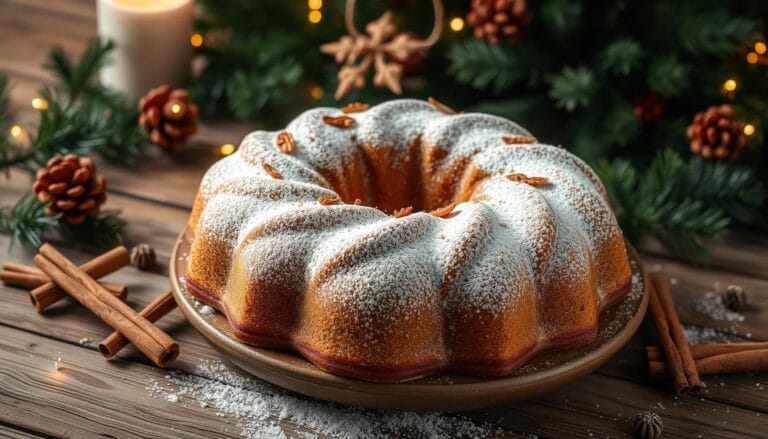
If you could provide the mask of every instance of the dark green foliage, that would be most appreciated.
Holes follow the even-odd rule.
[[[639,67],[644,56],[642,47],[635,40],[628,38],[615,41],[606,47],[600,55],[600,66],[603,70],[618,76],[626,76]]]
[[[737,51],[742,43],[752,35],[756,28],[756,23],[751,19],[734,16],[725,10],[704,11],[700,10],[695,13],[683,17],[677,35],[681,42],[683,47],[692,54],[725,57]]]
[[[589,106],[597,90],[598,85],[594,73],[587,68],[583,66],[574,68],[567,65],[561,72],[556,75],[552,81],[552,87],[549,95],[554,99],[557,106],[571,113],[579,107],[585,107]]]
[[[648,88],[658,93],[663,96],[672,97],[681,95],[689,85],[690,81],[690,67],[684,64],[674,55],[667,55],[658,57],[652,61],[648,69],[647,84]]]
[[[765,189],[750,170],[732,167],[720,162],[709,162],[697,157],[686,161],[679,154],[669,150],[664,150],[658,154],[647,168],[641,172],[627,160],[601,161],[596,168],[608,191],[612,204],[625,233],[633,242],[641,244],[645,235],[653,235],[675,252],[692,258],[702,254],[702,245],[705,238],[720,236],[733,218],[742,221],[753,221],[765,199]]]
[[[45,208],[34,196],[28,195],[24,195],[13,207],[4,207],[0,208],[0,231],[11,236],[11,247],[15,242],[19,242],[28,247],[37,250],[42,243],[44,235],[57,227],[59,223],[57,219],[45,216],[43,212]]]
[[[450,72],[458,81],[480,90],[489,89],[496,94],[506,91],[521,80],[538,81],[538,68],[542,61],[540,56],[532,52],[531,47],[523,44],[509,47],[501,45],[495,45],[472,39],[453,45],[447,55],[451,61]]]

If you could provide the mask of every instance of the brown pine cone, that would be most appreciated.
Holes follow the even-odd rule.
[[[198,109],[196,105],[189,102],[189,96],[187,91],[183,89],[172,89],[168,84],[151,89],[139,102],[139,109],[140,113],[139,124],[149,135],[150,141],[164,150],[171,151],[181,148],[185,145],[188,138],[196,132]]]
[[[531,20],[531,15],[528,10],[526,0],[472,0],[471,9],[467,16],[467,23],[474,28],[474,38],[485,40],[495,45],[501,41],[513,42],[517,41],[528,26]]]
[[[106,201],[106,179],[102,176],[97,176],[95,165],[92,159],[88,157],[81,157],[71,154],[64,157],[55,157],[50,159],[45,167],[40,169],[37,173],[33,189],[40,203],[50,203],[44,212],[48,216],[61,215],[60,220],[72,224],[81,224],[90,216],[98,216],[101,204]]]
[[[693,153],[699,154],[706,159],[714,158],[726,161],[732,161],[737,158],[741,150],[746,144],[746,136],[743,131],[745,124],[735,118],[734,110],[732,106],[725,104],[723,105],[709,107],[706,111],[697,113],[687,131],[687,135],[690,140],[690,148]]]

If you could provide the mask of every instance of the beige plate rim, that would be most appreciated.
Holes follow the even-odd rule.
[[[182,232],[174,245],[169,266],[169,276],[174,296],[183,314],[196,330],[215,348],[240,368],[270,383],[307,396],[343,404],[373,408],[424,411],[454,411],[475,409],[527,399],[546,393],[590,373],[603,364],[631,338],[640,326],[648,304],[648,285],[637,254],[631,244],[626,245],[633,272],[633,281],[640,294],[631,294],[621,302],[602,313],[600,326],[601,334],[593,344],[574,350],[540,354],[530,361],[548,361],[556,363],[544,370],[537,370],[499,378],[468,377],[450,374],[439,375],[401,383],[386,384],[374,383],[346,378],[324,372],[305,359],[293,353],[259,348],[241,343],[228,332],[228,324],[224,315],[202,316],[196,306],[196,302],[186,291],[182,279],[186,272],[186,256],[189,252],[190,244]],[[610,323],[622,325],[620,329],[603,340],[602,331]],[[610,311],[616,309],[626,301],[631,314]]]

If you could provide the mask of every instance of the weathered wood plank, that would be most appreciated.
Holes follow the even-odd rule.
[[[9,71],[22,73],[40,78],[51,78],[50,74],[42,70],[41,66],[51,48],[57,46],[63,47],[66,51],[79,55],[84,49],[88,40],[96,35],[96,25],[84,25],[82,20],[59,16],[41,10],[20,5],[3,2],[0,6],[0,69]]]
[[[705,262],[704,266],[735,273],[747,275],[764,279],[768,279],[768,234],[765,229],[733,229],[721,240],[715,240],[707,244],[707,249],[710,255],[710,260]],[[665,258],[670,258],[669,254],[658,241],[650,240],[646,249],[646,253]]]
[[[647,269],[658,270],[658,273],[671,277],[671,288],[680,317],[685,323],[722,329],[749,338],[760,340],[768,340],[768,280],[760,279],[733,273],[699,268],[673,261],[647,256],[644,258]],[[727,313],[719,304],[719,289],[722,290],[731,284],[742,286],[748,295],[748,305],[744,310],[737,313]],[[707,300],[705,295],[709,292],[713,299]]]
[[[31,430],[25,430],[15,429],[8,425],[0,424],[0,438],[7,438],[12,439],[25,438],[23,439],[32,438],[38,439],[41,437],[46,437],[42,434],[33,434]]]
[[[174,404],[150,396],[146,388],[150,380],[163,381],[166,372],[160,369],[135,363],[115,362],[106,364],[98,352],[90,351],[25,332],[5,327],[0,338],[0,376],[4,385],[0,389],[0,418],[3,422],[22,426],[52,435],[73,437],[96,436],[121,437],[219,437],[238,436],[239,429],[227,423],[227,419],[217,416],[213,408],[202,408],[196,405]],[[53,365],[57,358],[61,358],[63,366],[57,370]],[[290,429],[290,424],[284,424],[284,428]]]
[[[24,6],[28,8],[40,10],[42,12],[58,16],[70,17],[80,19],[85,23],[94,23],[96,19],[95,1],[81,0],[4,0],[8,3]]]

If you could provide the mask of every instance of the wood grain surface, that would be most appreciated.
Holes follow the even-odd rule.
[[[174,404],[152,395],[146,388],[150,380],[164,381],[167,371],[155,367],[131,345],[107,362],[97,351],[94,343],[111,333],[111,329],[70,298],[64,300],[42,314],[35,312],[25,291],[0,285],[0,437],[240,437],[241,430],[234,421],[216,414],[216,409],[192,404]],[[768,426],[768,373],[705,377],[706,390],[698,397],[676,398],[668,382],[648,382],[643,347],[656,341],[649,324],[645,324],[637,335],[599,371],[548,396],[521,403],[463,414],[471,419],[496,425],[503,437],[631,437],[633,417],[644,409],[659,413],[665,423],[665,437],[765,437]],[[172,157],[154,150],[136,166],[117,166],[99,162],[99,169],[109,180],[108,208],[120,209],[128,224],[126,244],[148,243],[157,249],[159,267],[148,273],[128,266],[104,280],[129,285],[128,305],[138,310],[168,289],[167,268],[170,249],[178,233],[183,230],[199,181],[206,168],[218,158],[218,145],[239,142],[244,134],[261,126],[228,121],[204,124],[188,149]],[[670,258],[658,243],[652,243],[644,257],[647,270],[675,278],[672,290],[683,323],[719,328],[746,339],[768,340],[768,236],[758,231],[738,230],[712,246],[712,258],[708,266],[692,266]],[[83,0],[0,0],[0,71],[9,75],[13,84],[12,103],[25,127],[33,127],[38,115],[29,105],[41,86],[54,80],[41,66],[49,50],[56,45],[77,56],[96,33],[94,2]],[[222,360],[175,310],[158,322],[160,327],[180,343],[182,354],[172,368],[191,375],[202,360]],[[699,311],[695,306],[706,294],[733,283],[743,286],[751,303],[740,322],[717,320]],[[8,205],[30,189],[31,181],[27,175],[15,170],[0,178],[0,205]],[[31,263],[32,254],[16,245],[9,253],[10,237],[0,234],[0,262],[7,260]],[[315,434],[286,419],[275,419],[290,438]],[[61,249],[78,264],[93,256],[78,248]],[[57,371],[53,362],[61,356],[64,366]],[[84,346],[79,343],[84,337],[95,341]]]

